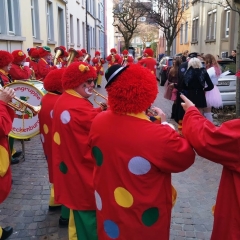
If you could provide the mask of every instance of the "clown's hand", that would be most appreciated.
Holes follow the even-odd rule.
[[[189,100],[186,96],[181,93],[180,97],[181,97],[184,102],[181,103],[182,106],[185,111],[187,111],[188,108],[194,106],[195,106],[195,104]]]

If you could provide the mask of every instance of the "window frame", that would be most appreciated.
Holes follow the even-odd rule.
[[[217,12],[215,8],[214,10],[208,11],[207,22],[207,31],[206,40],[209,41],[214,41],[216,40],[216,36],[217,22],[216,23],[217,19]]]
[[[231,15],[230,10],[230,8],[229,7],[225,9],[225,26],[224,37],[227,38],[229,37],[230,25],[230,13]]]
[[[7,25],[7,29],[8,35],[12,35],[12,36],[16,34],[15,21],[15,17],[14,19],[15,14],[13,4],[13,0],[8,0],[7,2],[7,0],[5,1],[6,5],[6,9]],[[11,15],[12,28],[13,28],[11,32],[9,25],[10,24],[9,17],[9,1],[10,1],[11,5],[11,13],[12,17]]]
[[[195,17],[194,19],[193,17],[192,24],[192,42],[197,42],[198,40],[199,23],[199,17]]]

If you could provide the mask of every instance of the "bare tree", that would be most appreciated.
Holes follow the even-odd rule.
[[[141,23],[140,25],[139,23],[138,29],[137,27],[138,33],[133,36],[140,37],[143,43],[143,48],[145,48],[147,42],[151,42],[155,40],[156,39],[158,39],[159,29],[157,26],[148,24],[146,23]]]
[[[176,37],[181,28],[180,23],[183,17],[184,11],[184,6],[180,6],[179,4],[180,0],[151,0],[153,7],[149,8],[151,7],[142,3],[142,7],[148,11],[148,16],[151,20],[151,22],[159,26],[159,27],[163,32],[165,36],[167,44],[167,55],[170,55],[170,50],[174,40]]]
[[[113,16],[114,20],[113,25],[122,35],[124,39],[125,44],[125,48],[128,49],[130,45],[130,42],[134,34],[138,32],[137,28],[140,23],[141,23],[140,19],[146,15],[146,9],[142,8],[138,1],[139,0],[124,0],[123,2],[115,1],[114,3],[113,12]]]

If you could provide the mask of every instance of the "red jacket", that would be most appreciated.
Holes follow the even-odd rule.
[[[41,77],[39,73],[38,66],[38,62],[32,61],[31,59],[29,66],[31,68],[34,70],[34,73],[37,80],[41,79]]]
[[[43,81],[44,79],[49,72],[54,69],[56,69],[56,66],[50,66],[42,57],[40,60],[39,58],[38,65],[38,71],[39,75],[42,79]]]
[[[4,86],[12,82],[11,76],[9,74],[5,73],[1,70],[0,71],[0,79],[2,80],[3,86]]]
[[[183,120],[182,129],[183,134],[194,148],[199,155],[209,160],[223,165],[223,169],[216,201],[216,205],[214,215],[214,222],[211,240],[236,240],[240,239],[240,120],[238,119],[225,122],[219,127],[215,127],[212,123],[202,116],[196,107],[191,107],[186,112]]]
[[[144,58],[139,61],[138,60],[138,64],[139,64],[147,68],[155,75],[156,73],[156,60],[154,58],[150,57],[145,57],[147,58]]]
[[[66,90],[59,98],[54,107],[53,124],[53,152],[54,182],[55,200],[71,209],[78,210],[95,210],[95,204],[92,177],[94,164],[91,155],[91,150],[88,144],[88,136],[92,122],[95,117],[101,110],[100,108],[94,108],[90,101],[77,95],[73,90]]]
[[[89,142],[95,162],[95,166],[93,178],[97,212],[98,237],[102,240],[118,239],[125,240],[135,239],[138,240],[169,240],[172,204],[172,197],[171,174],[183,171],[193,164],[195,156],[194,152],[186,140],[180,136],[177,132],[167,125],[157,124],[150,122],[145,115],[141,118],[125,115],[114,114],[111,110],[101,113],[94,119],[89,136]]]
[[[40,136],[43,147],[44,152],[47,162],[48,166],[49,178],[49,182],[53,184],[53,177],[52,156],[52,127],[53,109],[56,102],[59,98],[61,95],[56,94],[54,93],[48,92],[47,94],[43,96],[41,103],[41,109],[38,115],[39,119]]]
[[[30,68],[26,66],[22,66],[12,63],[11,69],[10,69],[9,73],[11,76],[13,80],[25,80],[30,79],[30,77],[32,73],[31,69]]]
[[[14,117],[14,111],[9,107],[8,107],[6,103],[2,101],[0,101],[0,162],[1,160],[0,169],[0,203],[1,203],[5,200],[9,193],[11,189],[11,183],[12,179],[11,176],[10,161],[10,157],[11,155],[9,150],[8,139],[8,135],[12,128],[12,124]]]

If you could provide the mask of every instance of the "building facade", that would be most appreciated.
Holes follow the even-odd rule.
[[[185,19],[183,18],[181,22],[181,30],[177,37],[177,53],[183,52],[184,50],[188,50],[191,52],[197,52],[206,54],[209,53],[215,56],[222,58],[230,56],[232,50],[237,48],[238,28],[238,16],[235,12],[230,10],[230,7],[226,4],[224,7],[214,3],[214,1],[210,3],[203,2],[198,0],[195,0],[190,3],[188,8],[185,7],[184,10],[189,17]],[[182,0],[184,7],[188,0]],[[185,38],[187,34],[188,38],[187,43]]]
[[[105,8],[103,0],[31,0],[27,1],[13,0],[0,0],[0,49],[12,52],[13,50],[20,49],[26,52],[28,48],[35,46],[49,46],[53,51],[55,47],[62,45],[68,49],[71,47],[75,49],[79,49],[83,48],[87,49],[90,54],[94,54],[95,50],[99,50],[104,53],[105,44],[104,46],[105,31],[104,22]]]

